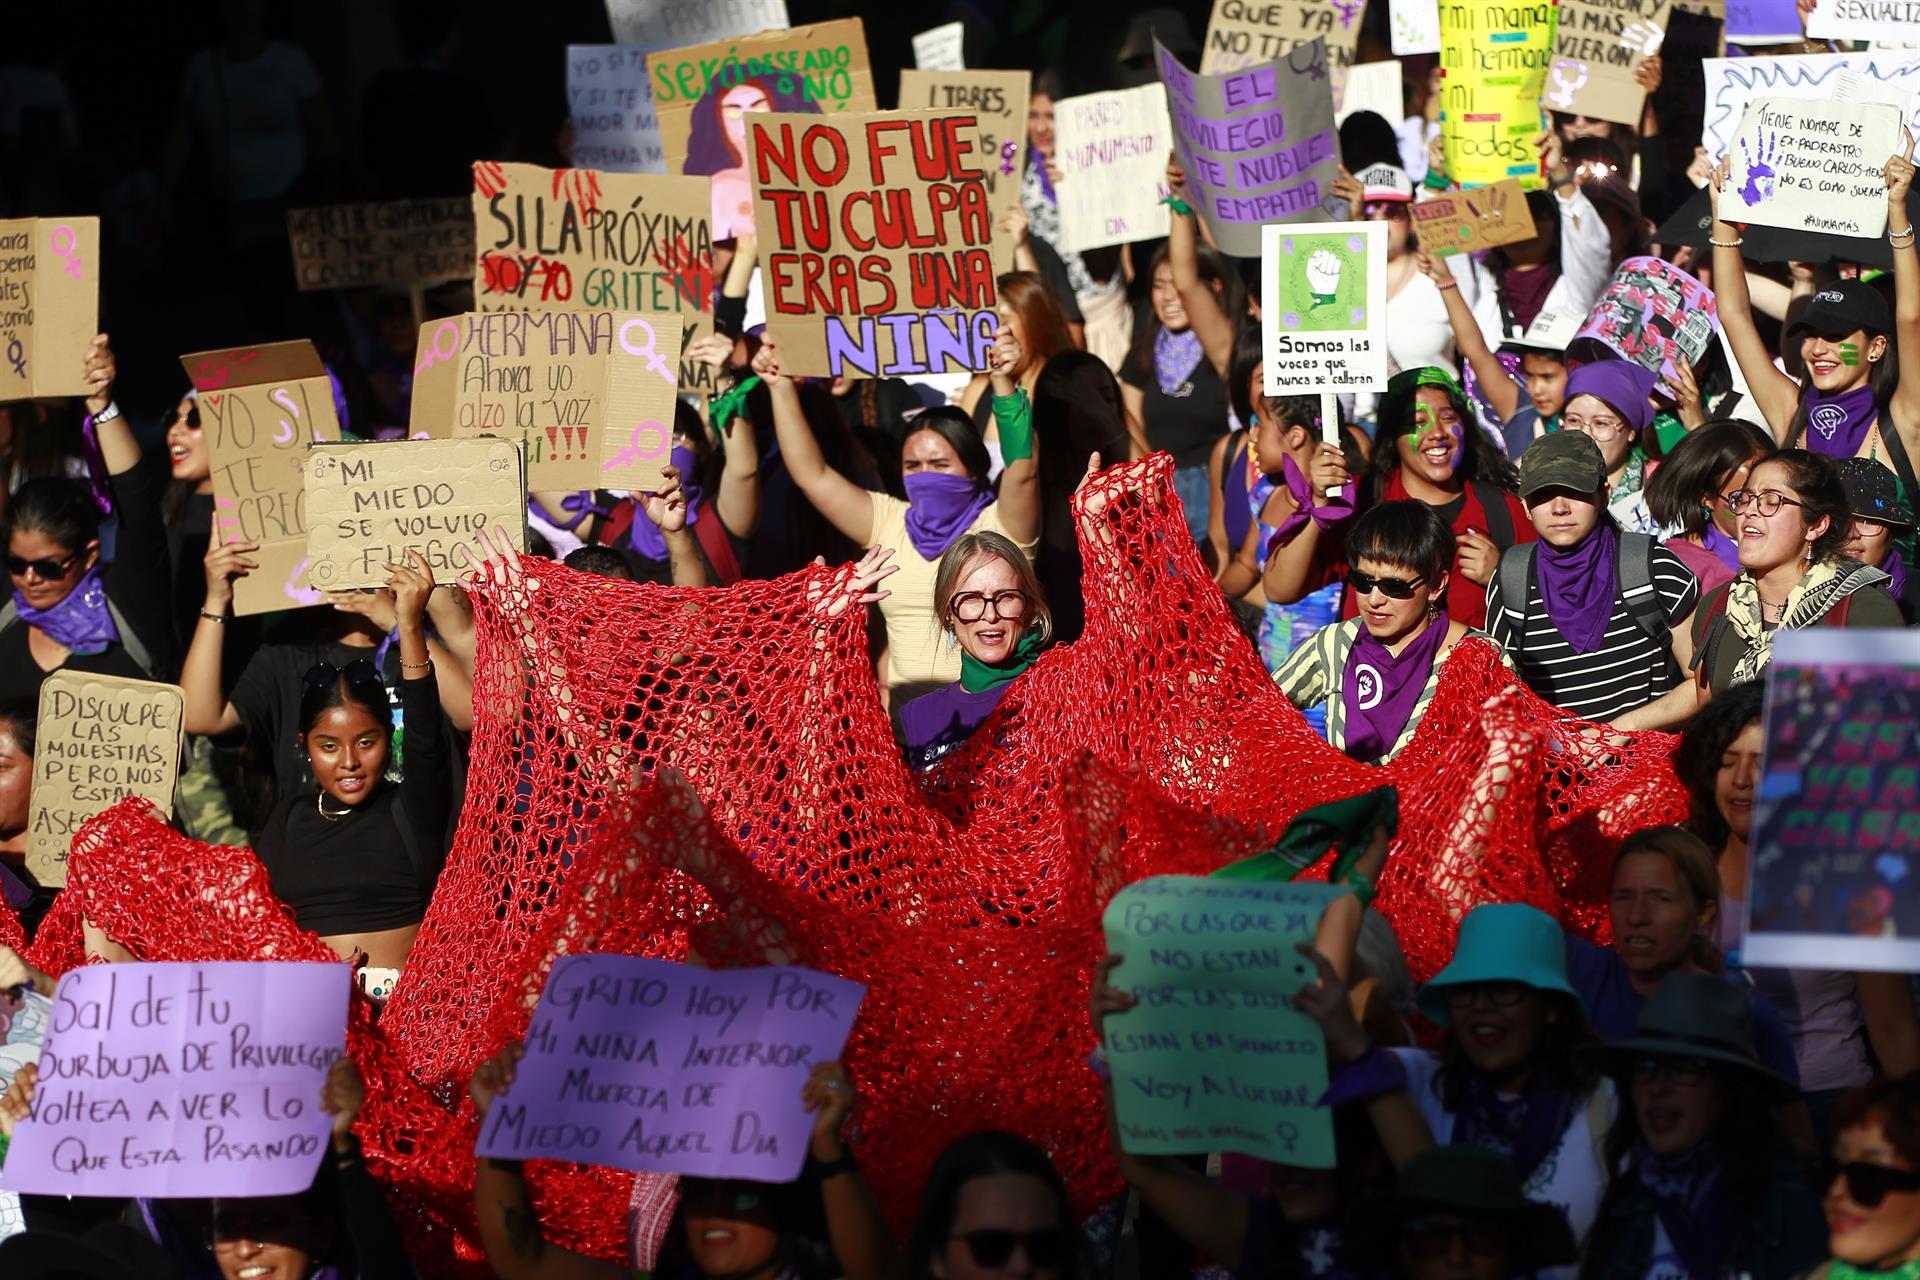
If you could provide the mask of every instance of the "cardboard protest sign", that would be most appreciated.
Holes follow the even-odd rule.
[[[1790,98],[1838,102],[1848,81],[1863,82],[1851,86],[1857,99],[1901,104],[1908,125],[1920,139],[1920,64],[1920,52],[1882,52],[1710,59],[1704,61],[1705,97],[1702,144],[1711,158],[1726,155],[1749,102],[1758,98]]]
[[[49,674],[40,686],[26,860],[35,881],[42,886],[64,886],[71,837],[86,821],[130,795],[145,798],[170,816],[183,739],[184,695],[179,686],[62,669]]]
[[[571,159],[578,167],[606,172],[665,174],[666,166],[645,58],[647,45],[569,45],[567,51],[567,89],[572,135]]]
[[[605,0],[609,21],[617,42],[650,44],[662,48],[750,35],[789,26],[785,0]]]
[[[1920,636],[1910,632],[1818,628],[1777,633],[1766,677],[1764,770],[1756,797],[1742,964],[1764,966],[1912,973],[1920,966],[1920,748]]]
[[[1734,44],[1761,45],[1800,40],[1802,36],[1801,20],[1794,0],[1727,0],[1725,8],[1727,41]]]
[[[990,160],[983,165],[985,178],[996,212],[1018,197],[1027,152],[1027,113],[1032,75],[1025,71],[983,70],[932,71],[908,68],[900,72],[899,108],[903,111],[928,110],[947,113],[972,113],[977,117],[983,153]]]
[[[1888,204],[1881,171],[1889,155],[1901,145],[1901,110],[1888,104],[1766,98],[1749,102],[1730,152],[1731,174],[1719,197],[1719,214],[1726,221],[1860,237],[1879,236],[1887,229]]]
[[[1267,225],[1262,230],[1261,257],[1263,312],[1263,384],[1267,395],[1293,394],[1303,391],[1384,391],[1389,376],[1385,334],[1386,223],[1374,222]]]
[[[1165,181],[1166,158],[1173,138],[1165,93],[1159,84],[1150,84],[1131,89],[1096,93],[1055,102],[1055,162],[1062,174],[1057,189],[1062,243],[1057,247],[1075,252],[1166,235],[1169,211],[1161,202],[1168,193]]]
[[[813,1065],[839,1057],[866,991],[860,983],[789,965],[719,971],[636,956],[567,955],[555,960],[525,1038],[526,1052],[510,1089],[495,1099],[482,1125],[477,1153],[503,1159],[554,1158],[648,1172],[786,1182],[800,1176],[812,1119],[802,1108],[801,1093]]]
[[[333,1122],[319,1104],[326,1072],[344,1053],[350,970],[338,964],[252,962],[248,963],[138,963],[80,966],[60,977],[39,1062],[40,1087],[30,1117],[19,1122],[0,1171],[0,1187],[49,1195],[180,1197],[291,1195],[305,1191],[314,1180]]]
[[[984,182],[987,157],[972,113],[887,113],[828,116],[757,114],[750,127],[768,334],[778,345],[783,373],[879,377],[985,369],[998,318],[992,205]]]
[[[1528,191],[1543,187],[1535,141],[1543,129],[1540,102],[1552,60],[1556,7],[1545,2],[1515,5],[1448,3],[1440,6],[1443,109],[1441,128],[1449,176],[1463,187],[1477,187],[1516,177]]]
[[[1317,1105],[1328,1085],[1324,1037],[1318,1024],[1291,1004],[1294,993],[1318,980],[1316,968],[1294,948],[1314,940],[1317,921],[1341,888],[1315,883],[1227,881],[1168,875],[1135,882],[1112,897],[1103,920],[1108,951],[1124,958],[1112,973],[1113,984],[1135,996],[1135,1007],[1105,1019],[1104,1034],[1122,1147],[1134,1155],[1230,1151],[1293,1166],[1331,1169],[1335,1160],[1331,1110]]]
[[[1194,75],[1156,41],[1156,59],[1167,93],[1176,155],[1185,172],[1195,208],[1206,221],[1222,253],[1250,258],[1260,251],[1262,225],[1276,218],[1315,217],[1338,172],[1333,113],[1324,82],[1292,74],[1284,61],[1219,75]]]
[[[475,563],[470,546],[483,527],[504,529],[517,550],[525,550],[525,479],[520,445],[509,439],[459,439],[335,443],[314,445],[306,470],[309,583],[325,591],[385,586],[389,578],[386,563],[406,563],[409,551],[418,550],[427,560],[435,583],[453,583]]]
[[[1633,73],[1647,58],[1660,52],[1671,0],[1560,0],[1553,61],[1542,100],[1547,109],[1638,126],[1643,118],[1646,95]]]
[[[1438,0],[1390,0],[1390,48],[1397,57],[1441,52]]]
[[[99,219],[95,217],[0,219],[0,402],[34,398],[84,395],[90,390],[84,375],[87,347],[98,332],[99,257]]]
[[[1920,0],[1820,0],[1807,21],[1807,34],[1810,38],[1852,41],[1884,41],[1910,45],[1920,38]]]
[[[1365,0],[1215,0],[1198,70],[1205,76],[1274,61],[1298,47],[1322,41],[1335,107],[1342,103],[1347,70],[1353,63]]]
[[[938,26],[912,36],[912,44],[916,68],[929,70],[959,70],[965,67],[963,51],[965,28],[963,23],[956,21]]]
[[[650,54],[648,64],[669,173],[710,176],[713,237],[721,241],[753,232],[754,209],[749,176],[751,152],[747,142],[747,120],[762,112],[791,113],[873,112],[877,107],[861,20],[853,18]]]
[[[683,320],[680,348],[667,354],[677,362],[679,386],[688,391],[710,395],[716,388],[712,367],[683,357],[687,344],[712,330],[713,264],[707,183],[703,178],[602,173],[584,169],[558,170],[516,163],[481,162],[475,165],[474,217],[478,228],[475,273],[475,309],[676,312]]]
[[[332,383],[311,342],[300,340],[182,356],[182,363],[195,389],[212,472],[216,529],[222,542],[241,540],[262,544],[254,558],[260,567],[234,582],[234,614],[244,616],[324,602],[306,581],[306,519],[303,468],[309,443],[340,438]]]
[[[301,291],[393,285],[424,285],[465,278],[471,272],[474,253],[474,225],[468,201],[451,198],[326,206],[288,210],[287,221],[297,286]]]
[[[1718,327],[1715,294],[1701,281],[1660,258],[1647,256],[1625,259],[1569,345],[1574,358],[1582,361],[1614,357],[1630,360],[1659,374],[1661,394],[1675,395],[1675,364],[1696,365],[1711,345]]]
[[[420,331],[411,419],[413,433],[443,440],[496,436],[520,442],[525,451],[526,488],[535,491],[596,489],[656,491],[663,467],[670,462],[676,385],[669,353],[681,348],[680,318],[670,314],[559,311],[472,313],[426,323]]]
[[[1414,230],[1422,248],[1437,256],[1478,251],[1530,239],[1536,234],[1524,192],[1518,180],[1508,179],[1470,191],[1448,193],[1411,205]]]

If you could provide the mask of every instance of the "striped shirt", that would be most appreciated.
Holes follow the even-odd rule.
[[[1326,703],[1326,737],[1331,746],[1344,752],[1346,747],[1342,685],[1349,657],[1364,622],[1357,618],[1324,626],[1296,648],[1272,675],[1284,696],[1296,707],[1303,710]],[[1391,760],[1410,742],[1436,690],[1441,670],[1450,648],[1435,661],[1404,729],[1380,762]],[[1470,627],[1461,639],[1487,634]],[[1435,625],[1447,625],[1443,617]]]
[[[1576,653],[1555,627],[1546,611],[1535,565],[1530,570],[1523,639],[1513,660],[1521,679],[1536,693],[1556,706],[1590,721],[1607,721],[1649,703],[1677,685],[1683,676],[1668,647],[1646,633],[1633,618],[1624,594],[1618,594],[1599,648],[1590,653]],[[1652,548],[1652,586],[1669,627],[1678,626],[1692,614],[1699,599],[1698,580],[1675,553],[1660,545]],[[1516,621],[1504,607],[1499,573],[1488,583],[1488,633],[1505,649],[1513,649]]]

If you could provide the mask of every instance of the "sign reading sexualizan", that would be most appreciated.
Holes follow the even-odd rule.
[[[410,424],[414,434],[443,440],[497,435],[525,444],[527,487],[536,492],[602,488],[653,492],[671,456],[676,384],[670,354],[683,346],[680,316],[598,311],[516,311],[467,314],[429,322],[420,330]]]
[[[476,162],[473,201],[477,255],[474,265],[475,310],[674,312],[684,320],[679,346],[660,349],[676,366],[679,387],[709,395],[716,389],[712,367],[682,357],[688,343],[712,330],[713,264],[706,180],[673,176],[605,173],[586,169],[556,170],[520,163]]]
[[[820,376],[882,377],[985,369],[998,322],[992,203],[988,197],[978,125],[973,113],[891,113],[821,116],[755,113],[749,126],[768,334],[778,345],[783,373]]]
[[[0,219],[0,402],[42,397],[85,395],[89,389],[84,374],[87,347],[98,331],[99,225],[98,217]]]
[[[386,586],[388,563],[406,563],[411,550],[427,559],[435,583],[452,583],[475,562],[470,546],[483,527],[505,530],[516,551],[525,549],[525,480],[520,446],[508,438],[334,443],[314,445],[305,471],[310,583],[324,591]]]
[[[37,884],[56,887],[66,884],[70,840],[83,823],[123,799],[138,795],[170,815],[183,739],[184,694],[179,686],[61,669],[47,676],[40,687],[26,863]]]
[[[302,471],[309,443],[340,438],[331,382],[311,341],[294,341],[185,355],[181,361],[195,389],[212,471],[216,530],[222,543],[243,540],[259,543],[258,568],[235,581],[233,611],[238,617],[324,602],[307,583],[305,489]]]
[[[324,1155],[333,1120],[319,1105],[327,1071],[344,1053],[350,974],[344,965],[289,962],[88,964],[60,977],[40,1057],[40,1089],[32,1113],[18,1123],[0,1171],[0,1188],[48,1195],[178,1197],[294,1195],[308,1190]],[[101,1064],[118,1064],[109,1081]]]
[[[288,210],[287,221],[297,286],[302,291],[393,285],[425,285],[460,279],[470,274],[474,258],[474,224],[467,200],[452,198],[325,206]]]

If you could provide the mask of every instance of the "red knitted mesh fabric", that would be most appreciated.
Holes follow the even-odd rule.
[[[1365,767],[1327,748],[1277,692],[1201,562],[1171,492],[1169,460],[1157,457],[1104,470],[1080,497],[1088,623],[1083,639],[1045,654],[972,740],[918,780],[904,770],[874,686],[859,609],[828,610],[846,592],[847,567],[699,592],[607,581],[528,558],[524,587],[474,586],[479,642],[469,790],[454,848],[398,990],[377,1025],[356,1016],[352,1045],[370,1080],[362,1139],[411,1231],[423,1274],[445,1274],[472,1257],[472,1119],[463,1084],[475,1065],[525,1024],[553,953],[590,949],[700,958],[717,965],[797,961],[868,983],[870,991],[846,1058],[863,1095],[855,1150],[889,1211],[904,1225],[932,1156],[955,1135],[990,1125],[1027,1133],[1054,1153],[1084,1210],[1115,1188],[1083,1011],[1103,903],[1120,884],[1158,872],[1204,872],[1266,846],[1300,809],[1392,780],[1400,788],[1403,825],[1378,898],[1422,979],[1446,961],[1459,915],[1482,900],[1532,901],[1592,934],[1605,913],[1594,880],[1621,834],[1685,813],[1664,735],[1620,739],[1558,712],[1515,684],[1488,641],[1460,645],[1409,748],[1386,768]],[[325,957],[268,896],[264,875],[247,852],[198,846],[125,804],[92,823],[76,846],[72,873],[94,920],[147,958]],[[532,1176],[549,1239],[609,1258],[623,1257],[627,1175],[535,1163]],[[79,894],[67,892],[34,953],[56,971],[76,962]]]

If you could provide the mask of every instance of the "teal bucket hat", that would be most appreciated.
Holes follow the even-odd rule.
[[[1470,911],[1460,925],[1453,959],[1418,994],[1420,1012],[1442,1027],[1451,1025],[1445,998],[1448,987],[1487,982],[1517,982],[1541,991],[1556,992],[1570,996],[1585,1018],[1585,1003],[1566,977],[1564,932],[1552,918],[1525,903],[1487,904]]]

